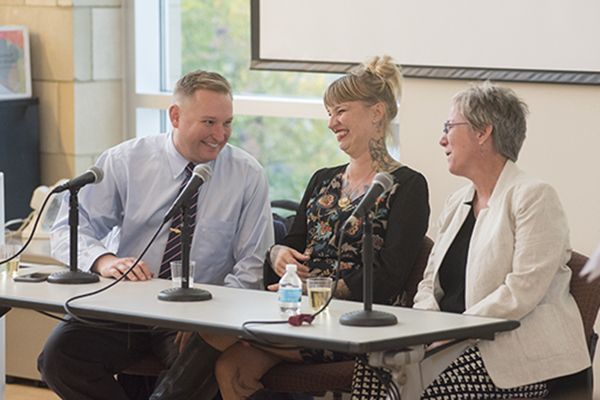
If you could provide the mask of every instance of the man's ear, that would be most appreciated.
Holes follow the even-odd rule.
[[[169,116],[171,123],[171,124],[174,128],[178,128],[180,115],[181,115],[181,111],[178,105],[177,104],[173,104],[169,107],[168,112]]]

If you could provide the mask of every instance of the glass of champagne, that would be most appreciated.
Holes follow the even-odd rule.
[[[319,311],[325,304],[331,296],[331,294],[333,279],[330,277],[311,277],[307,279],[307,289],[311,311],[313,313]],[[323,310],[326,312],[328,309]]]
[[[4,277],[13,277],[18,275],[19,261],[20,257],[18,256],[13,259],[0,265],[0,274]],[[0,262],[8,259],[15,255],[21,248],[21,245],[8,244],[0,245]]]

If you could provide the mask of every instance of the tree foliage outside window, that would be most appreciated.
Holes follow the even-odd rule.
[[[219,72],[229,80],[235,93],[311,97],[321,97],[328,84],[338,76],[328,74],[300,73],[250,70],[250,0],[181,0],[182,74],[198,69],[204,69]],[[300,200],[310,177],[318,168],[346,163],[348,158],[339,149],[335,137],[327,127],[327,120],[320,120],[250,116],[237,116],[234,121],[231,143],[244,149],[254,156],[263,166],[269,179],[271,200],[281,199]]]

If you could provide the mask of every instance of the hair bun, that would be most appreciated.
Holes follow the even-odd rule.
[[[399,66],[393,62],[392,56],[387,55],[380,56],[375,56],[369,59],[363,64],[365,69],[374,75],[379,77],[390,85],[391,89],[398,99],[401,97],[401,83],[402,75]]]

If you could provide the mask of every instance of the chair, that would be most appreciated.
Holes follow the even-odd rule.
[[[424,272],[427,265],[431,250],[434,244],[433,240],[426,236],[425,235],[423,242],[415,260],[411,273],[405,285],[405,293],[403,305],[410,308],[413,306],[415,296],[417,292],[419,284],[423,277]]]
[[[303,364],[281,363],[274,367],[265,374],[261,380],[266,389],[277,392],[322,394],[327,391],[334,391],[334,397],[340,397],[337,392],[341,389],[345,391],[351,386],[354,365],[354,361],[346,361],[332,363],[307,365]],[[403,306],[412,307],[414,297],[425,270],[433,242],[429,237],[425,236],[421,248],[413,265],[413,269],[406,283],[403,298]]]
[[[586,278],[580,278],[579,273],[588,260],[588,257],[573,250],[570,261],[567,264],[573,271],[570,284],[570,291],[576,302],[582,317],[585,335],[587,341],[590,358],[593,362],[598,338],[598,334],[594,330],[594,326],[600,307],[600,280],[596,280],[588,283]],[[575,400],[591,400],[593,391],[593,370],[590,366],[588,369],[572,375],[554,380],[554,391],[546,399]]]
[[[570,259],[567,264],[573,271],[570,284],[570,291],[576,302],[582,317],[586,339],[591,360],[593,360],[598,339],[598,334],[594,332],[594,326],[600,307],[600,280],[596,280],[592,282],[588,283],[586,278],[580,278],[579,273],[588,260],[588,257],[580,253],[573,251]],[[558,378],[552,381],[553,391],[546,399],[569,400],[591,400],[593,391],[593,375],[592,366],[590,368],[575,374],[564,377]]]
[[[275,244],[282,244],[285,237],[291,228],[299,205],[297,202],[286,200],[276,200],[271,202],[271,207],[274,209],[278,208],[284,210],[291,211],[292,213],[285,217],[273,212],[273,216],[275,239]],[[278,282],[280,278],[274,271],[271,266],[270,262],[266,259],[263,266],[263,281],[265,289],[270,285]]]
[[[286,228],[286,231],[289,232],[293,223],[294,218],[299,207],[299,203],[289,200],[275,200],[271,202],[271,208],[285,210],[291,212],[288,216],[283,216],[278,213],[273,212],[273,219],[276,221],[280,221],[284,223]]]
[[[594,326],[600,307],[600,280],[596,280],[592,282],[588,283],[586,278],[581,278],[579,275],[581,270],[588,260],[588,257],[573,250],[571,258],[567,265],[572,269],[573,273],[570,284],[570,291],[575,299],[583,319],[584,329],[590,353],[590,358],[593,359],[598,339],[598,334],[594,332]]]

